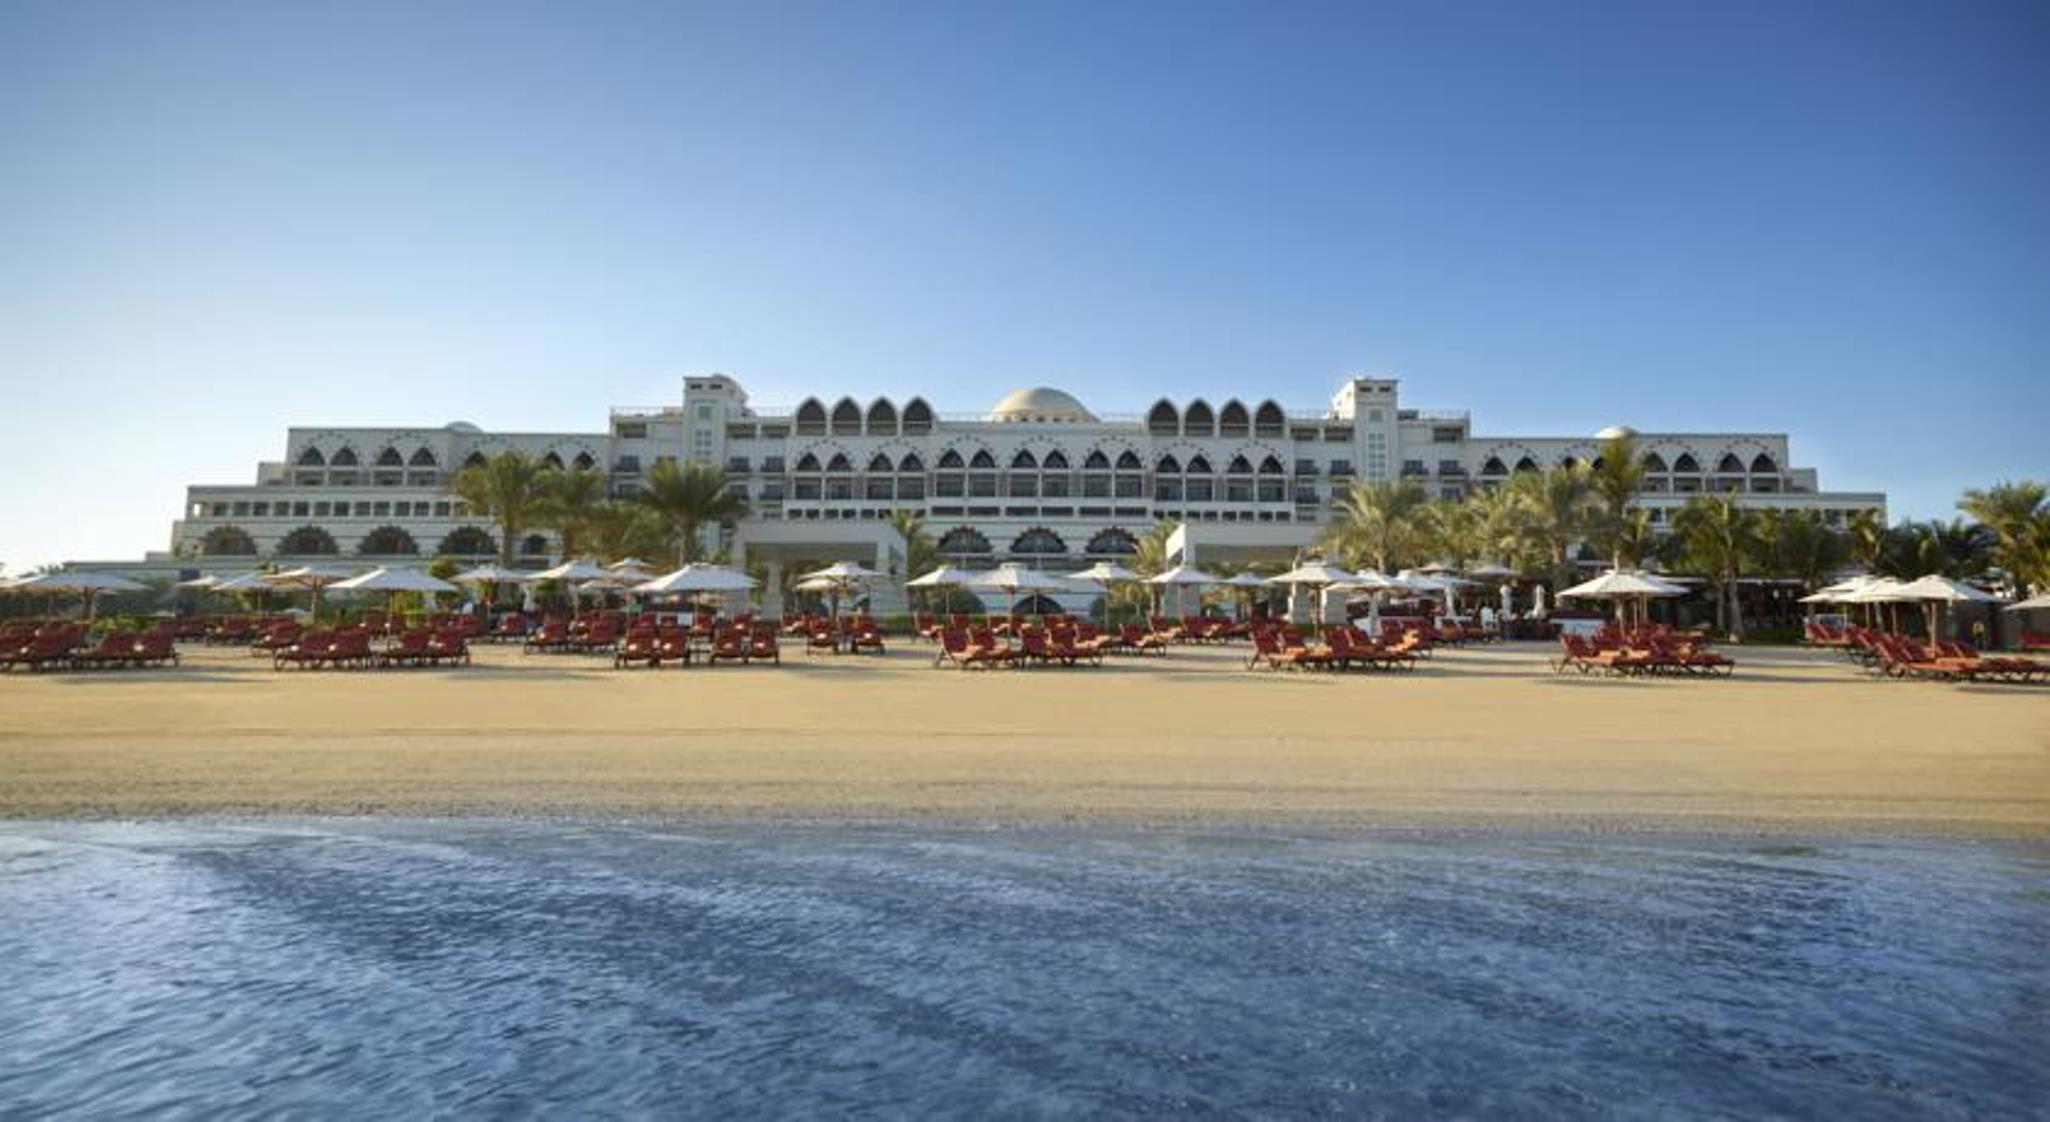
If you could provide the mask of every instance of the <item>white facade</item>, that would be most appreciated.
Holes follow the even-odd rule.
[[[1595,459],[1604,432],[1579,438],[1475,435],[1468,414],[1405,408],[1395,379],[1354,377],[1321,409],[1289,410],[1268,399],[1159,401],[1141,416],[1096,415],[1071,395],[1047,387],[1016,391],[981,414],[939,414],[924,400],[804,400],[792,409],[755,408],[733,378],[711,375],[686,377],[680,405],[612,411],[606,432],[487,433],[462,423],[427,429],[291,428],[282,461],[260,463],[254,485],[192,487],[171,544],[176,559],[340,556],[368,558],[496,553],[495,527],[470,515],[446,487],[466,463],[506,450],[608,471],[615,495],[633,495],[654,463],[666,457],[723,467],[751,502],[751,523],[881,521],[895,508],[921,512],[944,551],[964,561],[1028,560],[1053,569],[1120,555],[1156,520],[1253,525],[1261,541],[1308,546],[1321,535],[1333,497],[1357,479],[1413,478],[1436,498],[1498,485],[1514,472]],[[1813,470],[1793,466],[1785,433],[1637,433],[1651,471],[1642,501],[1659,524],[1693,492],[1735,492],[1748,506],[1817,509],[1836,522],[1863,508],[1885,511],[1882,494],[1824,492]],[[515,544],[515,555],[538,564],[555,544],[537,532]]]

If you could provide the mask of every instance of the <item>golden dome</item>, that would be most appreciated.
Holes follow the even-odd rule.
[[[1001,399],[990,411],[990,420],[1000,422],[1079,423],[1090,423],[1098,420],[1075,398],[1066,392],[1048,387],[1032,387],[1013,391]]]

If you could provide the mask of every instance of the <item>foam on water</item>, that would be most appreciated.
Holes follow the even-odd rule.
[[[772,825],[326,821],[296,823],[0,824],[0,1115],[414,1116],[424,1112],[1063,1115],[1083,1114],[1616,1115],[2040,1116],[2050,1089],[2050,849],[1986,843],[1879,844],[1248,833],[997,831]]]

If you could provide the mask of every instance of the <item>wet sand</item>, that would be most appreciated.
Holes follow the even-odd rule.
[[[1242,648],[1179,649],[1167,660],[1114,659],[1102,669],[969,673],[929,669],[930,648],[902,644],[884,658],[788,656],[784,666],[613,671],[606,660],[483,647],[472,669],[281,673],[237,650],[192,648],[178,670],[0,677],[0,816],[36,818],[222,815],[687,815],[992,822],[1099,822],[2050,836],[2050,689],[1877,681],[1824,653],[1735,648],[1741,667],[1734,680],[1604,680],[1548,671],[1549,646],[1444,651],[1412,675],[1247,673]]]

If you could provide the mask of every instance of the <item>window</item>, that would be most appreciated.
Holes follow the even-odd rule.
[[[645,439],[648,434],[648,427],[645,423],[635,422],[622,422],[616,425],[616,435],[622,439]]]

